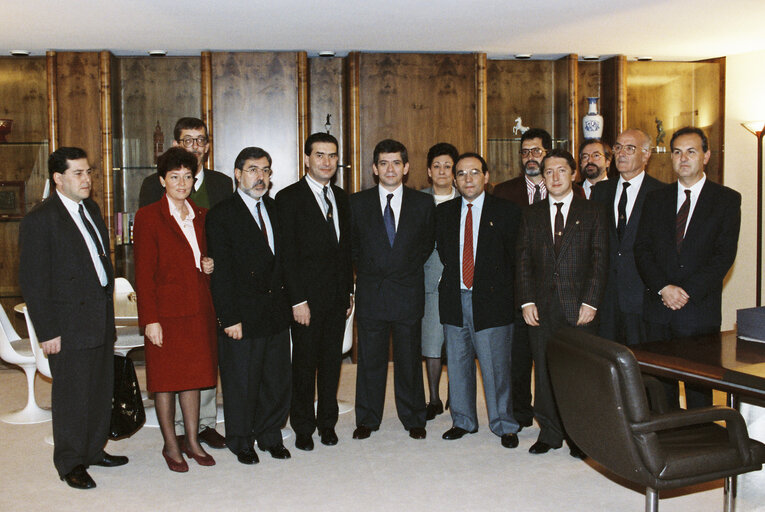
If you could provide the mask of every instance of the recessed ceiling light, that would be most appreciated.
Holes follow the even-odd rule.
[[[10,55],[17,57],[28,56],[30,55],[30,51],[26,50],[10,50]]]
[[[638,61],[651,61],[654,59],[650,56],[639,56],[635,59]]]
[[[166,56],[167,52],[166,50],[150,50],[147,52],[150,56],[155,57],[159,57]]]
[[[598,55],[584,55],[583,57],[582,55],[582,60],[587,61],[595,61],[599,60],[600,56]]]
[[[319,51],[318,54],[321,57],[333,57],[335,56],[335,52],[330,50],[326,50],[322,51]]]
[[[522,60],[531,58],[532,54],[516,54],[513,56],[517,59],[521,59]]]

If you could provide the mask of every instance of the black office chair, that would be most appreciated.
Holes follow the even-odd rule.
[[[659,491],[725,478],[725,510],[733,511],[735,494],[735,475],[760,469],[765,461],[765,445],[749,438],[744,420],[736,410],[724,407],[668,411],[659,403],[659,412],[649,406],[640,370],[633,354],[628,347],[567,327],[555,334],[547,346],[548,365],[554,393],[564,427],[569,437],[590,457],[609,470],[627,480],[646,487],[646,512],[658,511]],[[659,384],[657,391],[652,398],[664,394]],[[725,427],[713,423],[724,420]]]

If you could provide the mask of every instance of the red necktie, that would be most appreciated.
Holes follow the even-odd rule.
[[[462,264],[463,282],[468,289],[471,289],[473,285],[474,269],[473,247],[472,204],[468,203],[467,205],[468,209],[465,219],[463,253]]]

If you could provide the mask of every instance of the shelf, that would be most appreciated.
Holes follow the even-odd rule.
[[[9,141],[7,142],[0,142],[0,148],[6,147],[11,146],[9,147],[32,146],[36,147],[43,146],[47,146],[49,141],[45,140],[43,141],[36,141],[24,142],[26,141],[14,142]]]

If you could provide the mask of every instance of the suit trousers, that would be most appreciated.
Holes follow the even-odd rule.
[[[224,411],[226,440],[226,446],[235,454],[253,448],[255,440],[262,449],[282,443],[281,428],[285,423],[289,412],[290,388],[290,353],[289,330],[285,329],[280,333],[269,336],[235,340],[220,332],[218,338],[218,352]]]
[[[618,298],[618,294],[613,294],[613,300],[605,300],[601,306],[598,313],[599,323],[599,335],[607,339],[629,346],[636,345],[647,341],[646,325],[641,311],[637,312],[624,312]]]
[[[290,413],[290,424],[297,435],[311,435],[316,428],[323,429],[334,428],[338,419],[337,395],[342,359],[342,349],[345,325],[345,309],[338,308],[325,312],[312,312],[309,325],[305,326],[292,322],[292,395]],[[319,404],[314,409],[314,399],[316,393]]]
[[[373,430],[379,429],[383,414],[388,367],[389,341],[392,333],[393,345],[395,402],[399,419],[407,430],[416,427],[424,428],[426,423],[426,411],[420,341],[421,319],[417,318],[411,322],[390,321],[357,317],[358,349],[355,412],[357,426],[363,425]]]
[[[114,359],[113,346],[110,342],[98,347],[79,350],[65,350],[48,356],[52,378],[52,388],[51,395],[54,449],[54,464],[60,476],[64,476],[78,465],[87,466],[102,459],[109,433],[114,380]]]
[[[472,291],[462,290],[461,294],[463,327],[444,325],[449,372],[450,409],[453,425],[469,432],[478,431],[478,423],[476,409],[476,366],[475,359],[477,355],[480,366],[489,421],[489,429],[498,436],[519,431],[519,425],[513,416],[512,407],[511,376],[511,355],[513,340],[513,324],[490,328],[476,332],[473,323],[473,312]]]
[[[511,363],[512,407],[514,417],[520,424],[531,425],[534,417],[532,402],[531,384],[532,374],[532,356],[529,338],[529,328],[523,319],[522,315],[518,310],[515,320],[513,330]]]

